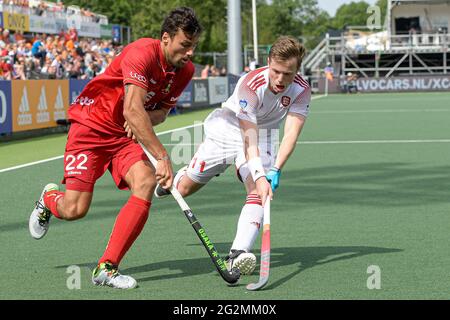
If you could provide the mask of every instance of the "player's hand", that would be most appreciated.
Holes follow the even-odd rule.
[[[169,158],[168,157],[160,160],[159,159],[157,163],[155,176],[158,184],[163,188],[169,190],[172,186],[174,177],[173,175],[173,171],[171,162]]]
[[[272,201],[273,195],[273,194],[271,186],[267,180],[264,176],[256,180],[256,187],[258,196],[259,196],[262,201],[262,206],[264,206],[267,199],[269,197]]]
[[[133,133],[130,126],[128,124],[126,120],[123,126],[127,134],[127,137],[130,138],[136,143],[138,142],[137,139]]]
[[[269,171],[266,176],[267,179],[271,185],[273,193],[279,186],[279,182],[281,173],[281,170],[275,167],[272,167]]]

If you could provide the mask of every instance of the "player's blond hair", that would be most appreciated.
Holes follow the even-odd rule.
[[[283,61],[288,60],[294,57],[297,58],[298,64],[298,70],[301,65],[306,52],[304,46],[295,38],[291,36],[280,36],[274,43],[271,48],[269,54],[269,59],[272,60]]]

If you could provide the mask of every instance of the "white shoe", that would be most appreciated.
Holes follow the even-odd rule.
[[[50,183],[45,186],[38,201],[37,200],[36,205],[30,216],[29,221],[29,229],[30,233],[33,238],[38,240],[44,237],[48,231],[49,225],[49,221],[52,214],[49,209],[45,207],[44,202],[44,196],[46,192],[53,191],[59,191],[59,186],[53,183]]]
[[[137,287],[137,281],[130,276],[122,275],[118,272],[118,269],[108,262],[106,262],[98,265],[94,270],[92,276],[92,281],[94,285],[101,286],[108,286],[113,288],[122,289],[131,289]]]
[[[161,199],[166,197],[172,193],[169,190],[162,188],[158,183],[156,189],[155,187],[154,196],[157,198]],[[184,166],[179,170],[175,176],[173,183],[173,184],[175,187],[178,183],[180,179],[180,178],[184,176],[186,171],[187,171],[188,166]]]
[[[253,253],[249,253],[243,250],[234,250],[232,249],[230,253],[226,258],[226,262],[228,270],[235,268],[239,269],[241,275],[248,275],[252,274],[256,266],[256,257]]]

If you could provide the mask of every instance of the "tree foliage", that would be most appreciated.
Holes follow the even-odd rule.
[[[131,27],[133,40],[142,37],[159,37],[161,23],[167,13],[172,9],[179,6],[188,6],[194,8],[204,29],[197,52],[225,52],[227,45],[227,0],[72,0],[64,0],[65,5],[74,4],[108,16],[110,23],[119,24]],[[367,18],[366,10],[370,5],[363,1],[348,3],[338,8],[335,17],[330,17],[327,12],[320,8],[317,0],[257,0],[258,30],[258,39],[260,44],[270,45],[279,35],[291,35],[300,39],[310,48],[317,44],[329,29],[340,29],[350,25],[365,25]],[[253,45],[252,16],[252,0],[241,0],[242,20],[242,43],[246,45]],[[386,0],[378,0],[377,4],[382,8],[382,17],[384,20],[386,9]]]
[[[336,29],[342,29],[349,26],[365,26],[367,21],[367,9],[369,6],[369,4],[363,1],[357,2],[352,2],[348,4],[344,4],[339,7],[333,20],[332,26]]]

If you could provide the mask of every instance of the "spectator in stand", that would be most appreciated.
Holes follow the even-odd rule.
[[[7,44],[9,44],[14,41],[11,41],[11,37],[10,32],[8,29],[4,29],[6,30],[3,30],[2,34],[2,38],[1,40]]]
[[[25,40],[19,40],[17,44],[17,55],[27,56],[28,52],[26,45]]]
[[[12,74],[13,68],[10,62],[10,60],[9,56],[7,56],[1,58],[0,67],[0,71],[1,75],[0,77],[4,80],[12,80]]]
[[[54,74],[56,78],[57,79],[62,79],[64,76],[64,69],[62,55],[58,53],[54,59],[51,65],[52,69],[53,72],[54,70]]]
[[[97,65],[94,61],[91,61],[86,70],[87,79],[92,79],[96,77],[99,70],[98,66]]]
[[[44,46],[43,42],[41,40],[41,36],[38,35],[36,38],[36,41],[33,43],[32,52],[33,57],[40,59],[40,64],[41,68],[42,68],[45,62],[46,55],[47,53]]]
[[[216,77],[220,75],[220,73],[218,69],[213,65],[210,70],[211,70],[210,76],[212,77]]]
[[[201,74],[201,78],[204,79],[208,78],[210,74],[210,65],[208,64],[207,63],[203,69],[202,68]]]
[[[18,42],[17,43],[20,41],[25,40],[25,39],[24,35],[22,31],[15,31],[15,32],[13,36],[14,42]]]
[[[241,77],[250,72],[251,71],[249,66],[245,66],[244,70],[243,71],[240,75],[240,77]]]
[[[14,65],[13,80],[26,80],[27,78],[25,73],[26,71],[25,58],[21,56],[19,57],[18,57],[17,61]]]
[[[4,57],[8,56],[9,52],[6,47],[7,47],[5,43],[1,39],[0,42],[0,57]]]
[[[75,43],[79,41],[78,37],[78,33],[76,29],[77,28],[71,27],[73,28],[70,28],[68,33],[69,37],[69,39],[73,41]]]
[[[47,51],[48,52],[49,52],[53,51],[54,47],[54,43],[53,38],[52,36],[48,36],[47,38],[46,36],[45,47]]]
[[[44,75],[48,75],[47,76],[52,73],[51,66],[52,62],[51,58],[47,57],[43,66],[42,67],[40,72]]]

